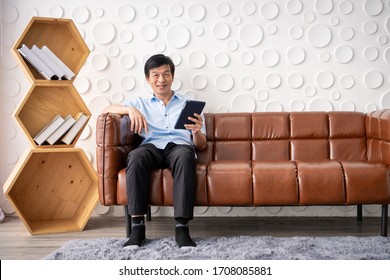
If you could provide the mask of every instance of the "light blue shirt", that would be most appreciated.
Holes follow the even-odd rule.
[[[139,110],[145,117],[148,124],[148,134],[143,129],[140,135],[143,139],[142,144],[150,143],[155,145],[158,149],[164,149],[166,145],[170,142],[177,144],[184,144],[193,145],[191,130],[179,129],[174,129],[174,126],[178,118],[182,108],[185,102],[188,98],[180,94],[174,92],[174,94],[168,104],[165,106],[163,102],[153,95],[153,96],[145,98],[137,97],[131,100],[124,100],[122,105],[127,106],[131,106]],[[201,131],[203,134],[207,134],[204,122]],[[204,119],[203,113],[202,115],[203,121]]]

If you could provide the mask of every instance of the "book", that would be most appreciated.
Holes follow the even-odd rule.
[[[46,140],[46,142],[50,144],[50,145],[54,145],[69,129],[73,126],[76,121],[71,115],[67,115],[69,116],[66,116],[64,121]]]
[[[60,127],[65,120],[64,119],[61,115],[57,115],[51,120],[49,124],[48,124],[42,129],[40,131],[34,138],[35,143],[38,145],[42,145],[51,134]]]
[[[61,142],[62,142],[69,145],[70,144],[71,144],[81,130],[87,122],[88,121],[88,117],[84,114],[81,112],[79,112],[76,116],[75,118],[76,120],[75,124],[71,127],[67,133],[61,138]]]
[[[60,59],[45,45],[40,49],[50,58],[50,59],[62,69],[65,73],[65,78],[69,80],[71,80],[75,75],[75,73]]]
[[[66,80],[65,73],[65,71],[50,59],[48,55],[42,51],[43,50],[39,48],[35,45],[33,45],[31,49],[33,53],[37,55],[55,74],[59,79]]]
[[[18,52],[36,69],[38,73],[40,73],[42,77],[48,80],[58,80],[58,76],[56,76],[54,72],[29,48],[24,44],[19,48],[18,47]]]

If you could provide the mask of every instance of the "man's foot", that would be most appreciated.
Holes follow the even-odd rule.
[[[177,226],[175,229],[175,240],[180,248],[187,247],[196,247],[196,243],[192,240],[189,234],[189,230],[188,226]]]
[[[142,245],[145,240],[145,227],[142,223],[142,225],[138,225],[133,227],[132,230],[130,237],[127,242],[123,245],[124,248],[139,247]]]

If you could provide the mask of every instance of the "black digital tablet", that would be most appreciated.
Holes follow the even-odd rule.
[[[183,126],[186,124],[192,124],[194,123],[187,118],[190,117],[194,117],[194,113],[201,114],[206,103],[204,101],[188,100],[187,100],[184,105],[181,111],[177,121],[174,127],[176,129],[187,129]]]

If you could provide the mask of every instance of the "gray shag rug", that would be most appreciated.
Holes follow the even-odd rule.
[[[264,236],[258,237],[241,236],[237,237],[225,237],[193,238],[198,247],[179,249],[173,237],[148,239],[141,248],[130,248],[126,249],[122,247],[127,239],[118,238],[79,239],[69,241],[60,248],[48,255],[43,259],[52,260],[142,260],[151,259],[155,260],[188,259],[202,260],[206,259],[225,260],[229,259],[244,260],[312,260],[390,260],[390,238],[377,236],[373,237],[354,237],[350,236],[334,237],[276,237]]]

